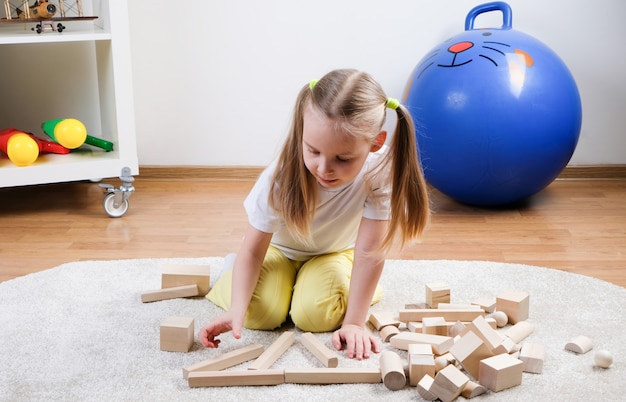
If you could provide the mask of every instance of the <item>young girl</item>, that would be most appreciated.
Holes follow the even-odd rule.
[[[332,344],[339,351],[345,345],[349,358],[363,359],[380,350],[378,343],[365,327],[369,306],[381,299],[378,285],[386,253],[398,233],[402,243],[420,236],[428,220],[430,211],[427,190],[418,159],[413,121],[407,110],[395,100],[387,97],[378,83],[365,73],[354,70],[335,70],[303,87],[298,96],[291,128],[279,158],[262,173],[244,203],[249,223],[241,248],[235,259],[233,269],[225,271],[206,297],[226,311],[200,330],[199,338],[205,347],[218,347],[220,334],[231,330],[236,339],[240,339],[242,328],[272,330],[282,325],[289,316],[297,327],[306,332],[333,332]],[[385,145],[387,133],[382,130],[388,107],[397,113],[397,125],[389,146]]]

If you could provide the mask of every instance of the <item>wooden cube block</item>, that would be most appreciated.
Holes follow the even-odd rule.
[[[470,380],[466,375],[453,365],[447,365],[445,368],[438,372],[430,389],[431,393],[444,402],[449,402],[454,400],[460,395],[464,388],[464,387]]]
[[[431,345],[427,344],[410,344],[408,351],[409,377],[409,384],[412,386],[416,386],[421,379],[427,374],[433,378],[435,375],[435,361]]]
[[[450,348],[450,352],[462,366],[474,379],[478,379],[479,375],[479,362],[483,359],[493,356],[493,354],[488,346],[472,331],[469,331],[464,335]]]
[[[450,303],[450,288],[448,284],[441,282],[436,283],[426,284],[425,287],[426,304],[432,308],[437,308],[439,303]]]
[[[448,328],[449,326],[446,321],[443,317],[426,317],[422,319],[422,333],[436,335],[448,336]]]
[[[520,352],[519,359],[524,362],[523,371],[526,372],[539,374],[542,373],[544,360],[545,356],[545,350],[543,345],[531,343],[525,343],[522,347]]]
[[[189,317],[168,317],[161,321],[160,328],[160,350],[176,352],[188,352],[191,348],[194,342],[194,319]]]
[[[180,264],[182,265],[167,264],[162,267],[162,281],[161,286],[163,289],[168,288],[196,284],[198,288],[198,296],[204,296],[210,291],[210,265],[196,265]]]
[[[433,401],[438,398],[431,392],[432,387],[434,383],[434,378],[429,375],[424,375],[422,379],[418,382],[417,387],[418,392],[421,397],[425,400],[429,401]]]
[[[512,291],[508,291],[496,297],[496,308],[498,311],[502,311],[509,317],[509,323],[513,324],[528,319],[529,315],[529,296],[526,292]]]
[[[522,384],[523,362],[520,360],[507,354],[501,354],[480,361],[479,370],[479,383],[494,392],[496,392]]]

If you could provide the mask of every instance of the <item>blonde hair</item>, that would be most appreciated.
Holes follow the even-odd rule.
[[[313,85],[308,84],[301,89],[298,95],[289,134],[283,146],[274,175],[270,192],[269,203],[283,218],[289,231],[300,240],[305,241],[309,238],[310,223],[315,210],[317,197],[317,181],[305,166],[303,156],[303,115],[307,106],[311,105],[337,124],[347,133],[361,137],[373,144],[382,129],[386,116],[387,97],[379,84],[367,73],[349,69],[340,69],[328,73]],[[428,221],[430,213],[428,191],[418,158],[414,124],[406,108],[400,105],[396,109],[397,123],[384,166],[390,166],[391,196],[391,216],[388,231],[380,248],[390,248],[396,234],[400,234],[402,244],[421,235]],[[377,173],[386,172],[390,169],[378,168]]]

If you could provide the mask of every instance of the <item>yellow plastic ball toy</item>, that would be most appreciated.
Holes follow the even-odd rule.
[[[84,144],[87,137],[87,130],[83,123],[78,120],[72,118],[68,118],[59,122],[54,129],[54,137],[57,142],[66,148],[73,149],[77,148]]]
[[[22,167],[30,165],[37,160],[39,153],[39,147],[35,140],[28,135],[23,133],[17,133],[10,137],[7,143],[7,153],[10,160],[16,165]]]

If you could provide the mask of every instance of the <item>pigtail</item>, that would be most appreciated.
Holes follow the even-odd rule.
[[[397,117],[396,129],[391,142],[391,170],[390,174],[392,183],[391,206],[391,217],[389,225],[389,230],[383,242],[382,248],[390,247],[395,234],[399,232],[402,246],[411,239],[420,237],[429,221],[430,211],[428,189],[418,157],[414,123],[410,114],[406,108],[399,104],[394,104]]]

